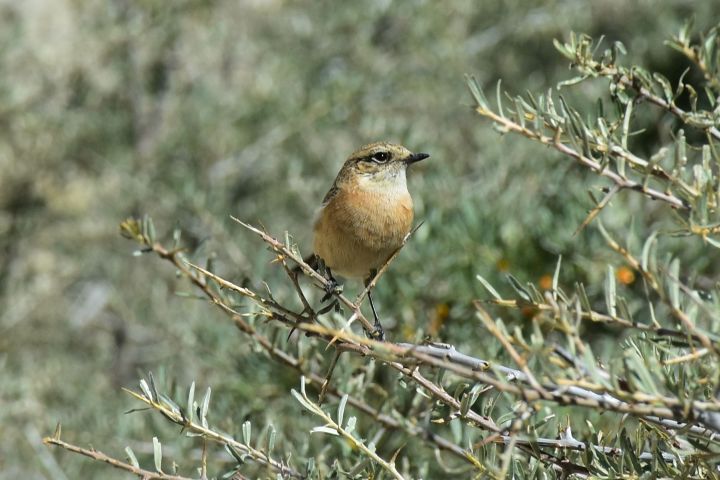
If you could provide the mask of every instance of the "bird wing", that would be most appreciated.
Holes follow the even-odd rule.
[[[323,198],[322,207],[324,207],[336,196],[339,191],[339,189],[336,182],[334,182],[332,186]]]

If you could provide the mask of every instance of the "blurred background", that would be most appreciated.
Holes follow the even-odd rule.
[[[192,289],[176,282],[172,267],[154,258],[133,256],[134,245],[118,235],[118,223],[128,216],[149,214],[165,242],[177,226],[198,260],[213,256],[220,272],[237,281],[260,285],[262,278],[281,294],[289,286],[262,243],[230,219],[231,214],[282,237],[288,230],[302,251],[309,254],[312,216],[346,156],[362,144],[386,139],[433,156],[411,170],[409,181],[416,205],[416,218],[425,222],[380,284],[376,296],[390,339],[417,341],[429,335],[477,355],[488,355],[470,301],[486,295],[475,276],[479,274],[509,292],[502,278],[510,272],[522,281],[548,282],[560,253],[564,260],[562,283],[599,282],[609,257],[594,227],[572,237],[591,205],[586,192],[598,185],[569,160],[516,137],[502,137],[473,113],[463,74],[474,74],[492,95],[498,78],[510,92],[544,91],[571,73],[551,41],[566,38],[570,30],[625,43],[630,61],[675,80],[689,64],[662,43],[691,16],[704,29],[718,12],[716,2],[677,0],[627,2],[623,0],[396,2],[158,0],[4,0],[0,2],[0,434],[0,478],[127,478],[103,465],[42,446],[40,440],[62,422],[64,439],[122,457],[125,444],[140,454],[152,453],[151,437],[164,430],[167,456],[193,444],[155,415],[123,415],[137,405],[119,388],[136,386],[139,375],[151,370],[162,385],[198,383],[199,392],[212,385],[216,421],[229,430],[247,420],[277,425],[279,439],[306,438],[306,431],[286,432],[288,417],[299,410],[287,394],[298,381],[249,347],[223,316],[205,303],[174,294]],[[619,196],[614,209],[602,218],[610,227],[631,221],[625,205],[644,200]],[[600,83],[567,94],[591,106],[606,88]],[[658,128],[635,140],[650,152],[663,138]]]

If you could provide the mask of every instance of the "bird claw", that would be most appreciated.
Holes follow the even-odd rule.
[[[320,302],[324,302],[328,300],[334,295],[340,295],[343,291],[343,285],[338,284],[338,283],[334,278],[330,277],[324,286],[325,294],[322,298]]]
[[[379,321],[375,321],[374,328],[371,332],[368,332],[368,337],[373,340],[384,342],[385,340],[385,336],[383,328]]]

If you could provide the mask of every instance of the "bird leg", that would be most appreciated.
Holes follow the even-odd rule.
[[[383,341],[385,337],[383,328],[381,324],[375,307],[372,298],[370,290],[368,290],[367,296],[373,313],[375,322],[373,331],[369,333],[369,337],[376,340]],[[370,275],[365,281],[365,286],[367,287],[377,274],[377,270],[373,269],[370,273]]]
[[[321,300],[321,304],[329,299],[334,295],[342,293],[343,288],[333,276],[331,270],[319,256],[313,254],[304,260],[308,265],[322,275],[326,280],[323,289],[325,293]],[[313,319],[317,319],[317,316],[322,315],[332,310],[341,311],[339,300],[336,298],[326,306],[313,313]],[[292,272],[295,276],[295,283],[297,280],[297,276],[301,270],[298,266]],[[293,327],[288,336],[288,341],[297,328]],[[311,335],[307,331],[306,336]],[[297,282],[296,287],[298,287]]]
[[[324,302],[329,299],[335,294],[343,293],[343,286],[339,284],[332,274],[330,268],[325,264],[324,260],[316,255],[317,265],[316,270],[327,280],[323,288],[326,294],[322,297],[321,302]]]

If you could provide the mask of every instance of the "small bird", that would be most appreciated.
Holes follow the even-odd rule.
[[[406,236],[410,231],[414,216],[412,198],[407,188],[406,171],[408,166],[429,157],[427,153],[412,153],[403,146],[384,142],[378,142],[364,146],[349,156],[340,170],[332,186],[325,196],[314,223],[313,251],[319,267],[324,268],[327,276],[334,283],[333,273],[351,279],[362,279],[367,287],[379,269],[403,243]],[[375,319],[375,331],[372,336],[381,339],[384,335],[371,296],[367,293]]]

